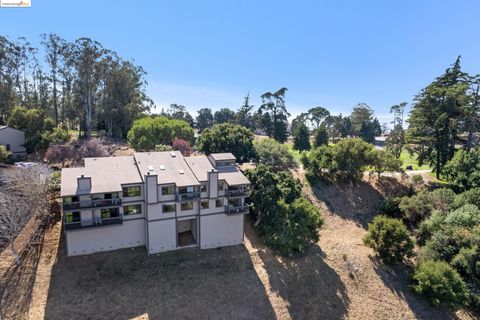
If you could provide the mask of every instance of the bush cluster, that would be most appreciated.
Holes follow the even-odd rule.
[[[290,255],[298,253],[304,253],[309,246],[318,241],[318,228],[324,223],[318,211],[309,201],[302,197],[302,187],[300,181],[294,178],[290,172],[275,172],[270,168],[264,165],[259,165],[257,168],[247,171],[247,175],[252,185],[252,193],[250,198],[252,216],[255,221],[255,230],[264,237],[266,243],[283,255]]]

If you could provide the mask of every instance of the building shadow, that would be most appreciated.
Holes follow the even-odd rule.
[[[262,283],[255,272],[248,250],[243,245],[209,250],[187,249],[148,256],[144,247],[75,257],[65,257],[63,236],[57,263],[53,267],[45,314],[45,319],[128,319],[143,316],[149,319],[274,319],[275,314]]]
[[[264,265],[272,291],[280,296],[286,303],[288,309],[289,315],[292,319],[341,319],[345,317],[350,303],[346,288],[339,276],[325,261],[325,255],[317,244],[309,248],[305,256],[290,258],[280,258],[267,249],[259,249],[258,254]]]
[[[434,307],[426,300],[420,296],[415,294],[410,287],[411,282],[409,274],[413,271],[411,267],[403,264],[397,264],[393,266],[386,266],[380,262],[377,257],[370,257],[375,271],[383,281],[386,287],[390,289],[393,293],[404,300],[408,305],[410,309],[415,315],[416,319],[430,319],[434,320],[441,319],[450,320],[458,318],[452,311],[444,307]]]

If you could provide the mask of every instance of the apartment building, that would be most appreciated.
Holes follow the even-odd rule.
[[[245,198],[249,196],[250,181],[236,168],[236,158],[230,153],[212,154],[208,156],[184,157],[180,152],[143,152],[128,156],[85,159],[84,167],[62,169],[61,194],[63,200],[64,226],[67,248],[67,255],[72,256],[139,246],[146,246],[148,254],[188,247],[198,247],[203,249],[242,244],[243,240],[243,228],[244,214],[248,214],[248,207],[245,203]]]

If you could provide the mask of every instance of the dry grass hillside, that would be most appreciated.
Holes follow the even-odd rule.
[[[304,193],[322,212],[326,223],[320,231],[320,241],[309,250],[305,256],[293,258],[282,258],[263,245],[252,229],[250,221],[246,219],[245,246],[208,250],[190,249],[148,256],[143,248],[130,249],[79,257],[65,257],[61,232],[61,223],[57,221],[47,232],[42,243],[15,273],[14,282],[0,297],[0,307],[6,319],[276,319],[466,319],[474,318],[463,312],[453,313],[441,308],[435,308],[411,292],[408,286],[407,269],[400,267],[388,268],[378,263],[371,250],[363,245],[362,238],[380,200],[386,192],[402,192],[403,184],[391,177],[382,186],[368,180],[355,184],[320,184],[313,188],[305,186]]]

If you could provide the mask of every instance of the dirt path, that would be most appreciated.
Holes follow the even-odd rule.
[[[40,257],[39,263],[36,272],[35,282],[34,282],[28,315],[28,319],[43,319],[45,315],[45,307],[47,303],[48,294],[50,286],[53,267],[57,260],[58,251],[60,242],[61,230],[61,223],[59,220],[45,233],[44,244]]]

